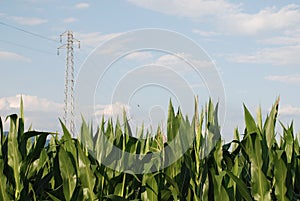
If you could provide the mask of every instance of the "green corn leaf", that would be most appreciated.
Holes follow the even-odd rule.
[[[114,195],[116,195],[122,197],[123,197],[124,191],[122,179],[122,177],[118,177],[120,178],[120,180],[117,184],[113,185],[115,186],[114,191]]]
[[[252,193],[254,198],[258,200],[264,200],[271,199],[270,190],[270,184],[266,177],[266,176],[262,170],[263,161],[262,156],[262,147],[261,142],[258,136],[256,134],[255,136],[254,148],[253,157],[253,162],[251,167],[252,183]]]
[[[95,176],[92,171],[91,166],[90,160],[88,158],[84,153],[82,149],[79,144],[77,144],[78,156],[79,174],[78,176],[80,180],[82,187],[86,193],[83,195],[85,200],[93,200],[96,198],[94,192],[93,192],[95,184],[95,180],[96,180]]]
[[[204,156],[208,154],[213,149],[220,138],[221,137],[220,133],[220,129],[219,127],[217,118],[219,117],[217,116],[218,110],[218,103],[214,109],[214,106],[211,99],[210,99],[206,109],[205,118],[206,116],[206,128],[205,126],[206,133],[204,134],[206,134],[203,144],[204,142]]]
[[[247,134],[259,133],[257,131],[257,127],[255,121],[249,111],[244,104],[244,115],[247,132]]]
[[[112,151],[113,147],[113,146],[112,142],[107,139],[106,136],[106,135],[103,130],[99,130],[98,132],[98,136],[96,142],[96,147],[95,153],[96,151],[96,157],[99,162],[103,162]]]
[[[263,201],[267,200],[271,200],[270,188],[270,184],[261,169],[258,169],[257,167],[253,167],[251,168],[252,182],[252,194],[255,200]]]
[[[20,104],[20,118],[24,120],[24,113],[23,100],[22,96],[21,95]]]
[[[251,162],[251,185],[252,183],[251,193],[255,200],[259,200],[261,201],[266,200],[270,200],[271,199],[270,188],[270,183],[267,179],[266,176],[262,170],[263,163],[262,154],[262,147],[261,140],[258,135],[259,134],[253,134],[253,135],[246,137],[243,141],[241,145],[242,145],[242,150],[245,150],[247,161]]]
[[[209,125],[207,126],[208,128],[210,123],[213,123],[215,118],[214,117],[214,106],[210,97],[208,104],[207,105],[207,121],[206,123]]]
[[[15,185],[14,187],[15,189],[15,199],[19,199],[20,198],[20,194],[23,188],[23,186],[22,181],[20,177],[21,159],[22,161],[21,155],[18,148],[17,134],[18,132],[17,127],[18,129],[18,115],[14,114],[7,117],[10,118],[10,128],[8,136],[8,148],[7,152],[8,156],[8,164],[13,170],[13,175],[11,175],[13,181]]]
[[[82,122],[80,136],[80,142],[81,140],[82,144],[84,144],[86,149],[92,151],[93,151],[93,134],[88,127],[88,126],[83,117],[82,118]]]
[[[262,114],[261,107],[260,105],[257,111],[257,117],[258,127],[260,131],[261,133],[263,129],[262,124]]]
[[[271,146],[275,141],[275,128],[276,120],[278,112],[279,104],[279,98],[278,98],[272,108],[270,113],[265,122],[264,127],[264,131],[266,136],[267,144],[268,148],[271,148]]]
[[[24,134],[24,113],[23,104],[23,100],[21,96],[20,107],[20,117],[18,119],[18,131],[17,140],[20,145],[20,143],[21,139],[23,134]],[[22,157],[23,159],[23,154]]]
[[[240,142],[240,135],[238,129],[239,128],[235,128],[234,133],[234,139],[236,142]],[[232,152],[234,152],[238,147],[239,146],[238,143],[231,143],[232,148]]]
[[[3,126],[1,116],[0,117],[0,157],[2,157],[2,148],[5,138],[4,137]]]
[[[61,141],[63,144],[65,151],[67,151],[71,156],[74,163],[75,170],[77,171],[78,164],[77,157],[77,151],[75,145],[75,144],[70,133],[67,129],[66,127],[60,119],[60,123],[63,130],[63,136],[61,137]]]
[[[6,201],[7,200],[12,200],[9,197],[8,193],[7,192],[7,183],[6,185],[7,180],[6,176],[3,173],[4,167],[4,163],[2,159],[0,157],[0,200]]]
[[[222,144],[221,140],[218,140],[218,141],[215,147],[214,154],[214,159],[217,166],[217,173],[221,173],[222,171],[222,162],[223,158],[222,149]]]
[[[123,109],[123,115],[124,127],[124,131],[125,135],[129,136],[133,136],[131,128],[129,123],[129,119],[127,117],[125,109]]]
[[[248,189],[246,185],[243,181],[244,180],[242,180],[236,176],[231,172],[230,171],[226,171],[227,175],[229,175],[232,180],[237,184],[237,188],[240,193],[245,200],[248,201],[252,201],[252,198]]]
[[[173,127],[175,120],[175,116],[174,109],[170,98],[168,111],[167,128],[167,139],[168,141],[172,141],[175,136],[176,135],[175,130]]]
[[[156,200],[160,199],[158,197],[158,187],[157,182],[153,174],[151,175],[146,174],[144,175],[143,176],[142,185],[145,186],[146,190],[146,191],[143,192],[141,196],[142,196],[142,200],[149,201]]]
[[[76,186],[77,181],[76,172],[70,157],[63,147],[60,147],[58,155],[59,159],[59,162],[60,174],[63,181],[63,190],[64,196],[67,201],[71,200],[72,197]]]
[[[173,198],[180,194],[179,188],[177,182],[176,182],[174,177],[170,177],[170,176],[164,173],[162,173],[164,178],[168,184],[169,183],[172,186],[169,188],[172,193],[173,197]]]
[[[63,122],[62,123],[61,119],[59,119],[61,126],[63,130],[63,134],[64,134],[62,139],[65,140],[71,140],[72,138],[71,134],[70,133],[67,129]]]
[[[225,201],[229,201],[229,197],[226,191],[226,190],[222,184],[223,179],[226,173],[227,172],[222,172],[218,175],[213,171],[211,171],[213,176],[214,192],[214,199],[216,200]]]
[[[293,129],[292,127],[290,128],[285,128],[283,124],[281,122],[281,125],[283,129],[284,142],[282,147],[285,151],[287,156],[287,162],[290,163],[291,163],[293,155],[294,139],[293,133]]]
[[[21,147],[20,149],[24,152],[26,157],[22,163],[26,165],[24,166],[28,166],[29,163],[34,161],[39,158],[39,157],[41,153],[45,148],[46,144],[47,136],[51,134],[51,133],[42,132],[30,131],[23,135],[24,137],[21,142]],[[27,150],[26,147],[29,136],[38,136],[35,146],[32,147],[34,148],[31,148],[30,153],[26,154]]]
[[[171,197],[172,199],[172,194],[170,190],[166,189],[162,189],[164,190],[161,190],[160,194],[161,192],[161,200],[172,200]]]
[[[40,170],[43,170],[41,166],[40,168],[39,165],[44,158],[42,158],[43,156],[42,157],[38,159],[31,163],[30,158],[29,160],[27,159],[23,164],[22,162],[21,173],[21,177],[25,177],[29,179],[31,178],[34,179],[39,179],[36,177],[38,177],[37,175]]]
[[[281,157],[281,156],[283,152],[279,153],[277,150],[277,156],[275,160],[274,167],[274,174],[275,180],[274,178],[275,195],[278,201],[285,201],[289,200],[286,196],[287,191],[286,180],[287,172],[287,168],[284,162]]]
[[[254,140],[254,144],[253,151],[251,154],[252,154],[252,157],[253,161],[252,159],[253,166],[258,167],[256,168],[261,169],[263,165],[263,161],[262,154],[263,156],[262,150],[263,146],[260,139],[259,139],[258,135],[253,135],[252,138]]]
[[[123,197],[111,194],[109,195],[104,196],[105,199],[113,201],[130,201],[127,199],[123,198]]]
[[[196,135],[199,135],[201,131],[201,129],[199,129],[199,113],[198,104],[199,104],[198,100],[198,96],[196,96],[194,102],[194,109],[193,124],[195,128],[195,131]]]
[[[62,200],[56,197],[50,193],[46,192],[48,196],[53,200],[51,201],[60,201]]]

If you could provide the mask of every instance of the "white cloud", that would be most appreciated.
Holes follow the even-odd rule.
[[[294,29],[295,27],[299,27],[300,13],[300,7],[296,5],[291,4],[278,9],[274,8],[267,8],[263,9],[256,13],[252,14],[241,12],[230,13],[229,15],[221,17],[223,19],[218,19],[219,23],[218,26],[227,32],[231,33],[240,34],[253,35],[265,32],[273,33],[271,32],[276,31],[284,31],[288,29]]]
[[[259,41],[260,43],[270,45],[275,45],[288,46],[292,46],[299,45],[300,43],[300,31],[295,31],[295,32],[287,34],[286,34],[283,36],[270,37],[266,39],[260,40]]]
[[[300,59],[299,55],[300,49],[300,45],[296,45],[294,46],[287,46],[272,48],[265,48],[253,53],[247,54],[238,54],[226,55],[227,59],[227,60],[238,63],[250,63],[263,64],[261,63],[276,65],[274,66],[287,65],[296,65],[300,63]]]
[[[276,30],[285,31],[288,29],[292,30],[300,26],[299,22],[300,20],[300,7],[294,4],[290,4],[280,8],[273,7],[271,8],[267,7],[253,13],[247,13],[243,11],[242,4],[236,4],[223,0],[147,0],[128,0],[129,2],[141,7],[163,13],[165,14],[192,18],[196,20],[205,20],[210,22],[210,24],[223,33],[252,35],[267,32],[271,33]]]
[[[130,106],[122,103],[116,102],[116,103],[105,105],[99,105],[99,104],[95,106],[95,115],[100,116],[104,115],[105,116],[111,116],[118,115],[122,115],[123,111],[128,111],[130,110]]]
[[[12,16],[8,18],[11,19],[17,23],[22,25],[26,25],[33,26],[43,24],[48,22],[48,20],[40,18],[26,17],[15,16]]]
[[[83,46],[97,47],[98,45],[106,41],[122,34],[123,33],[115,33],[107,34],[103,34],[100,32],[93,32],[89,33],[75,33],[76,37],[76,38],[80,38],[80,40]]]
[[[75,5],[75,8],[80,9],[85,9],[90,7],[90,4],[89,3],[81,2],[83,3],[79,3]]]
[[[164,66],[168,66],[176,69],[180,71],[191,71],[193,67],[194,67],[198,69],[203,69],[207,68],[214,67],[212,62],[211,61],[203,60],[199,60],[195,58],[194,58],[190,55],[188,55],[184,53],[178,53],[174,55],[169,54],[165,55],[164,55],[160,57],[156,60],[154,64]],[[190,64],[192,65],[194,66],[190,66]]]
[[[57,131],[61,129],[59,123],[58,118],[62,116],[63,108],[63,104],[55,102],[51,100],[30,95],[22,95],[24,108],[25,118],[25,125],[27,129],[32,123],[33,129],[40,130],[53,131]],[[0,115],[2,118],[14,113],[19,113],[19,109],[21,97],[20,93],[18,95],[10,97],[4,97],[0,98]],[[4,123],[4,129],[9,130],[9,120]]]
[[[77,21],[77,19],[72,17],[68,17],[70,18],[66,18],[62,21],[65,23],[72,23]]]
[[[293,74],[295,75],[289,75],[279,76],[271,75],[264,78],[271,81],[281,82],[287,84],[300,84],[300,74]]]
[[[164,1],[158,0],[128,0],[129,2],[141,7],[167,14],[172,15],[187,17],[198,18],[205,16],[212,15],[220,15],[227,12],[231,13],[238,9],[238,6],[227,2],[223,0],[215,0],[211,1],[201,0],[162,0]]]
[[[126,55],[125,59],[132,60],[143,60],[150,59],[154,56],[149,52],[145,51],[138,51],[136,52],[131,53],[127,55]]]
[[[4,51],[0,51],[0,60],[3,61],[16,61],[27,62],[31,62],[31,59],[28,58],[24,56],[20,55],[16,53]]]
[[[290,105],[284,105],[280,107],[279,110],[279,114],[282,115],[286,116],[297,115],[297,116],[300,115],[300,108],[298,107],[297,107]]]
[[[215,36],[220,35],[220,33],[212,31],[207,31],[196,29],[194,29],[193,32],[194,33],[204,37],[211,37]]]
[[[166,66],[172,68],[178,67],[182,69],[181,70],[185,67],[187,67],[187,63],[181,58],[184,57],[183,53],[178,53],[174,55],[168,54],[160,56],[154,63],[155,65]]]
[[[21,97],[22,96],[25,111],[48,112],[58,112],[56,111],[62,110],[63,106],[61,103],[57,103],[47,99],[29,95],[21,95],[19,94],[13,97],[8,97],[0,98],[0,110],[9,111],[16,109],[19,109]]]
[[[275,66],[298,65],[300,61],[299,53],[300,49],[300,28],[292,31],[287,30],[281,35],[258,40],[258,42],[264,45],[268,45],[271,47],[261,49],[255,52],[247,54],[237,54],[225,55],[227,60],[232,61],[238,63],[248,63],[267,64],[271,64]]]

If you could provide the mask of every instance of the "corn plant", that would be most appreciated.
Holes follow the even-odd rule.
[[[35,131],[31,129],[24,131],[24,121],[23,104],[21,99],[20,115],[12,114],[5,119],[10,122],[9,132],[4,132],[2,120],[0,116],[0,200],[148,200],[258,200],[300,200],[300,149],[299,140],[293,130],[293,124],[286,126],[281,123],[282,131],[279,141],[276,140],[276,127],[279,103],[279,99],[275,102],[270,112],[264,121],[260,110],[255,121],[249,110],[244,106],[245,129],[241,132],[236,128],[233,134],[233,140],[225,145],[221,139],[221,135],[217,117],[218,105],[214,106],[211,99],[203,109],[199,109],[196,99],[194,116],[191,120],[183,116],[179,108],[176,113],[170,101],[168,112],[167,132],[158,127],[155,136],[143,128],[133,133],[128,119],[124,112],[122,124],[118,119],[115,123],[110,119],[102,119],[94,132],[92,125],[83,120],[77,138],[72,138],[65,125],[61,122],[63,132],[61,136],[57,133]],[[132,160],[122,153],[138,154],[136,159]],[[169,163],[170,158],[178,153],[182,153],[177,160]],[[189,145],[184,152],[175,148]],[[134,169],[137,161],[141,164],[140,169]],[[152,153],[156,157],[148,158],[146,153]],[[124,166],[134,168],[131,170],[123,170]],[[146,136],[146,138],[137,138],[133,136]],[[115,147],[122,152],[114,152]],[[171,147],[167,153],[167,147]]]

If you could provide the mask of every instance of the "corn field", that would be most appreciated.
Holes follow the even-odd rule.
[[[120,121],[104,120],[99,123],[97,131],[92,130],[93,126],[83,121],[78,138],[72,138],[65,125],[61,123],[63,133],[61,137],[56,133],[34,131],[31,127],[28,131],[24,131],[24,117],[22,100],[19,115],[13,114],[7,117],[5,121],[10,121],[9,133],[4,133],[2,120],[0,117],[0,200],[92,200],[160,200],[164,201],[175,200],[207,200],[212,201],[247,200],[258,200],[262,201],[271,200],[300,200],[300,151],[299,140],[293,129],[293,124],[286,126],[280,123],[283,131],[278,138],[276,129],[279,101],[278,99],[263,122],[260,109],[255,120],[244,105],[245,129],[240,133],[236,128],[233,134],[233,139],[230,143],[224,144],[221,139],[221,132],[218,124],[217,107],[211,101],[200,111],[196,100],[194,117],[190,120],[181,113],[179,108],[176,113],[171,103],[168,110],[167,132],[164,134],[162,129],[158,128],[155,136],[151,136],[149,132],[142,129],[135,132],[137,136],[149,136],[142,139],[134,137],[125,113],[123,119],[123,125]],[[178,135],[183,136],[192,136],[192,143],[180,158],[169,165],[163,166],[169,158],[166,154],[156,162],[141,157],[147,153],[163,152],[164,148]],[[116,157],[111,155],[112,147],[103,143],[102,138],[106,137],[111,144],[128,153],[140,154],[140,161],[144,170],[150,170],[140,174],[128,170],[120,171],[116,170],[124,161],[129,168],[136,162],[124,159],[123,155]],[[99,162],[104,160],[111,165],[108,167]],[[174,143],[187,143],[181,138]],[[171,153],[177,153],[175,149]]]

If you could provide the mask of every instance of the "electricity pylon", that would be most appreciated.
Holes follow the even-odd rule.
[[[73,47],[75,42],[78,43],[78,48],[80,48],[80,41],[74,38],[73,36],[73,32],[71,31],[66,31],[60,35],[60,42],[62,42],[62,37],[65,36],[67,37],[67,42],[58,48],[57,49],[57,53],[59,56],[59,50],[63,48],[67,50],[66,59],[65,81],[64,96],[64,115],[63,119],[66,126],[69,130],[72,135],[74,135],[75,130],[74,115],[74,59],[73,61],[74,53]]]

